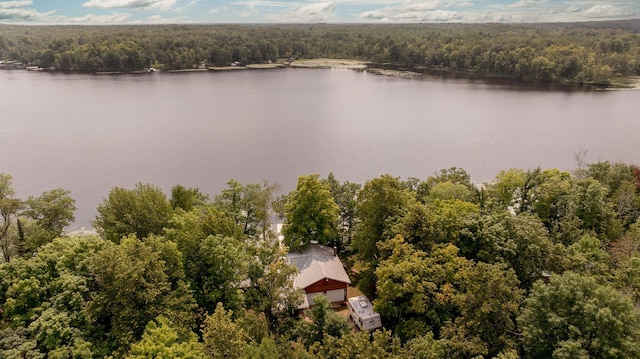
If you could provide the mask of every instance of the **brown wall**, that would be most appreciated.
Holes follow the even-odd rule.
[[[327,291],[339,289],[347,289],[347,283],[337,281],[330,279],[326,280],[322,280],[312,284],[304,289],[306,293],[326,292]]]

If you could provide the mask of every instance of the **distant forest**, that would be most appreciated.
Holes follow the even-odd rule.
[[[255,64],[279,61],[283,59],[332,58],[355,59],[368,62],[375,66],[385,65],[414,70],[437,69],[541,81],[556,81],[608,85],[629,77],[640,75],[640,20],[607,22],[534,24],[309,24],[283,25],[170,25],[84,26],[28,26],[0,25],[0,59],[20,61],[27,64],[64,71],[99,72],[132,72],[151,67],[169,70],[190,69],[202,64],[209,66],[227,66],[236,61],[242,64]]]

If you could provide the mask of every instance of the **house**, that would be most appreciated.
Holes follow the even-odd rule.
[[[347,287],[351,282],[337,254],[336,249],[312,243],[307,246],[302,252],[290,252],[287,256],[290,262],[298,268],[299,272],[294,282],[294,287],[299,288],[305,291],[304,303],[300,305],[298,309],[305,309],[314,305],[313,298],[318,295],[323,294],[328,298],[331,303],[337,303],[342,304],[347,301]]]
[[[374,312],[373,307],[371,303],[366,296],[362,295],[349,298],[348,303],[349,314],[358,327],[362,330],[374,330],[382,327],[381,319],[379,313]]]

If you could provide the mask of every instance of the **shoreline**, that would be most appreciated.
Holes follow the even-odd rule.
[[[628,78],[622,80],[624,81],[620,84],[617,84],[611,87],[607,88],[607,90],[618,90],[629,91],[640,90],[640,76],[636,76]]]
[[[99,71],[95,72],[58,70],[49,68],[38,72],[57,73],[88,73],[98,75],[144,74],[157,72],[174,73],[207,72],[279,69],[290,67],[292,68],[345,69],[368,72],[376,75],[412,79],[417,79],[432,76],[441,76],[461,79],[498,80],[522,82],[523,85],[536,84],[543,87],[554,86],[578,87],[602,90],[640,90],[640,76],[635,76],[613,80],[609,85],[601,85],[558,80],[542,82],[495,75],[453,70],[445,68],[414,68],[391,64],[382,64],[350,59],[341,59],[320,58],[316,59],[299,59],[281,60],[271,63],[222,66],[212,66],[187,69],[173,69],[169,70],[159,69],[152,71],[145,70],[127,71]],[[17,68],[5,69],[15,71],[23,70]]]

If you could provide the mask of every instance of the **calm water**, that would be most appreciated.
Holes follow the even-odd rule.
[[[95,216],[95,209],[113,186],[131,188],[137,181],[157,184],[168,192],[174,184],[198,187],[204,192],[216,195],[231,177],[245,183],[258,183],[265,179],[282,184],[285,192],[295,187],[298,175],[333,172],[338,179],[362,183],[387,172],[396,176],[425,178],[440,169],[455,166],[465,168],[476,182],[491,180],[501,169],[534,167],[574,169],[574,153],[587,150],[587,161],[605,160],[635,162],[640,158],[640,91],[544,91],[457,80],[394,78],[347,70],[287,69],[278,70],[106,76],[33,73],[22,71],[0,71],[0,172],[12,174],[18,197],[24,198],[58,187],[69,189],[77,202],[77,226],[87,226]]]

